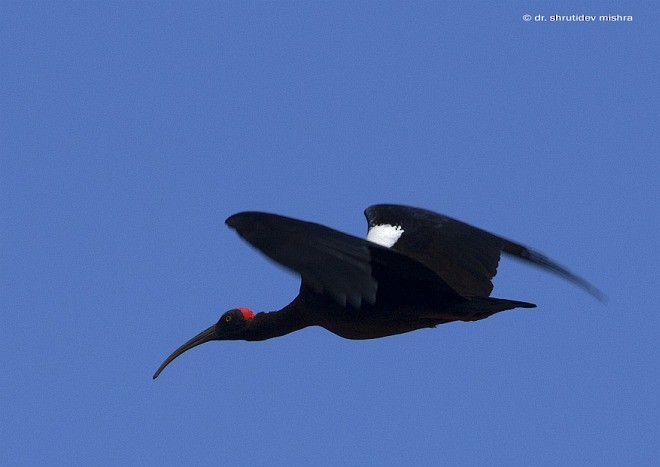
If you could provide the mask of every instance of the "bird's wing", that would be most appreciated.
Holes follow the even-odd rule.
[[[602,301],[604,296],[597,288],[540,253],[529,248],[446,216],[423,209],[397,205],[374,205],[365,210],[369,228],[367,239],[380,243],[411,257],[420,262],[436,273],[457,292],[465,296],[489,296],[493,287],[491,280],[495,276],[501,251],[551,271],[578,285]]]
[[[420,263],[398,252],[381,247],[365,240],[315,223],[307,222],[273,214],[257,212],[244,212],[233,215],[226,220],[226,224],[235,229],[243,238],[270,258],[301,275],[303,282],[319,293],[325,293],[344,307],[347,302],[352,306],[359,309],[363,300],[371,304],[375,304],[378,284],[372,273],[372,261],[377,261],[378,268],[383,264],[397,264],[401,266],[401,274],[431,285],[444,297],[457,297],[456,293],[447,286],[436,274]]]

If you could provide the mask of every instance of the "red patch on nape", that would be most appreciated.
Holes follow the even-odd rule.
[[[245,320],[253,319],[254,315],[253,311],[247,308],[237,308],[242,314]]]

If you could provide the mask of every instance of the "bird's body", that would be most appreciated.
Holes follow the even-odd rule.
[[[451,301],[428,303],[422,299],[418,300],[423,295],[400,295],[378,292],[377,301],[383,305],[363,304],[360,309],[355,309],[349,304],[345,306],[339,305],[332,299],[319,294],[303,284],[299,294],[291,303],[281,310],[257,314],[247,322],[243,339],[249,341],[255,341],[278,337],[309,326],[319,326],[343,338],[358,340],[378,338],[412,331],[458,320],[471,321],[482,319],[500,311],[517,307],[531,308],[536,305],[524,302],[496,299]]]
[[[552,271],[579,285],[597,297],[601,297],[600,292],[588,283],[538,252],[448,217],[422,209],[393,205],[375,205],[364,211],[370,226],[367,239],[362,239],[316,224],[267,213],[247,212],[233,215],[225,221],[246,240],[270,258],[301,275],[300,294],[288,305],[281,310],[253,315],[248,309],[233,309],[223,314],[218,322],[180,347],[161,365],[154,378],[177,356],[193,347],[211,340],[238,340],[257,341],[281,336],[308,326],[320,326],[342,337],[350,339],[372,339],[435,326],[453,321],[476,321],[505,310],[520,307],[530,308],[536,306],[530,303],[489,297],[501,251]]]

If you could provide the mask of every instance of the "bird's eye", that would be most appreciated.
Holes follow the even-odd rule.
[[[225,315],[224,321],[228,323],[232,321],[233,318],[232,315],[227,315],[226,317]]]

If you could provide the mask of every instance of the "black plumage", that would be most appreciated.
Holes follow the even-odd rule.
[[[365,210],[369,228],[368,239],[358,238],[318,224],[267,213],[247,212],[232,215],[225,223],[237,231],[244,239],[271,259],[301,275],[300,294],[282,310],[253,315],[250,310],[243,308],[229,310],[212,326],[181,346],[159,368],[154,378],[176,357],[191,348],[211,340],[262,340],[283,335],[311,325],[321,326],[340,336],[351,339],[369,339],[407,332],[453,321],[476,321],[508,309],[536,307],[531,303],[490,297],[492,284],[502,252],[553,272],[583,288],[601,300],[603,294],[586,281],[534,250],[446,216],[422,209],[396,205],[374,205]]]

